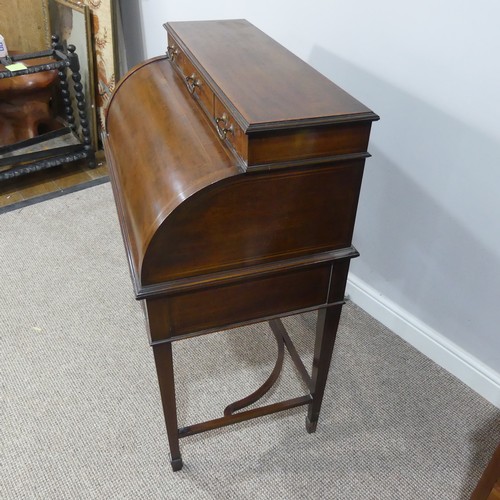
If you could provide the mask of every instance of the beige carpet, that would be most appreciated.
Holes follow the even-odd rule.
[[[500,438],[500,411],[413,349],[353,304],[345,307],[317,433],[306,434],[304,407],[181,440],[185,466],[178,474],[171,471],[155,373],[140,306],[134,299],[109,183],[0,215],[1,345],[0,498],[9,499],[467,499]],[[176,343],[175,352],[181,425],[220,415],[225,405],[255,389],[270,374],[276,349],[272,335],[265,324]],[[311,360],[314,315],[301,315],[285,321],[308,366]],[[278,387],[264,401],[303,394],[303,387],[288,359]]]

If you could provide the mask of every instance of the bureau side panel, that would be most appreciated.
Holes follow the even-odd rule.
[[[350,247],[363,169],[364,159],[323,166],[249,173],[228,179],[203,190],[184,202],[159,228],[149,247],[142,269],[142,284],[146,285],[225,270],[234,269],[344,248]]]

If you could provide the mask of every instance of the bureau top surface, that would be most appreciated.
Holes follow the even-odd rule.
[[[365,106],[306,63],[244,19],[213,21],[174,22],[165,24],[167,30],[223,95],[240,114],[247,129],[267,129],[269,125],[291,127],[315,123],[333,123],[346,120],[375,120],[379,117]]]

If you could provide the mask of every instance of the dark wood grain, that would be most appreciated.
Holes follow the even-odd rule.
[[[170,59],[184,81],[191,73],[199,82],[200,88],[193,92],[229,149],[245,170],[272,168],[285,160],[300,166],[313,158],[331,157],[335,155],[366,153],[371,123],[377,116],[308,65],[244,20],[231,20],[188,23],[167,23]]]
[[[341,123],[310,127],[302,127],[291,129],[281,129],[271,132],[262,132],[251,134],[249,138],[247,163],[250,170],[257,165],[296,160],[297,164],[304,160],[348,154],[365,153],[367,149],[371,125],[371,122],[347,122]]]
[[[163,221],[186,199],[208,185],[237,174],[239,170],[217,138],[214,131],[206,127],[202,112],[189,94],[183,82],[174,75],[171,66],[165,57],[145,63],[123,79],[115,92],[108,110],[106,125],[107,138],[104,143],[115,186],[119,186],[119,190],[115,190],[115,195],[123,210],[123,220],[130,243],[127,247],[130,252],[136,275],[141,276],[142,261],[150,241]],[[138,129],[134,128],[132,136],[130,126],[141,117],[147,117]]]
[[[122,79],[108,107],[104,143],[122,232],[137,299],[144,299],[149,337],[154,353],[174,471],[182,467],[179,438],[304,404],[308,405],[307,431],[316,430],[342,306],[350,260],[358,255],[351,243],[372,120],[379,118],[374,113],[245,21],[170,23],[168,57],[147,61]],[[171,343],[177,341],[268,319],[280,343],[278,363],[262,388],[230,405],[225,416],[178,429]],[[277,377],[283,354],[283,341],[311,394],[233,414],[268,390]],[[278,317],[318,309],[319,313],[312,371],[310,377]]]
[[[178,439],[178,429],[175,390],[174,370],[173,365],[172,348],[171,344],[166,343],[153,346],[153,351],[154,355],[163,408],[165,421],[170,448],[172,466],[174,470],[180,470],[183,464],[181,457]],[[154,318],[150,318],[150,327],[155,328]]]
[[[351,245],[352,235],[363,169],[363,160],[313,168],[274,171],[229,178],[197,193],[183,203],[170,217],[166,218],[150,241],[142,266],[142,284],[149,284],[212,272],[216,270],[244,267],[260,263],[280,260],[347,247]],[[172,241],[176,241],[176,245],[168,245]]]
[[[214,95],[212,90],[182,50],[176,47],[175,48],[175,63],[173,66],[178,72],[182,80],[194,98],[198,99],[206,114],[211,117],[214,113]]]
[[[41,134],[62,127],[55,119],[55,112],[50,103],[53,96],[54,86],[58,79],[57,70],[17,76],[9,78],[0,79],[0,146],[10,145],[28,139],[35,137]],[[46,57],[33,60],[22,61],[27,66],[51,63],[54,59]],[[4,66],[0,64],[0,71],[6,70]]]
[[[187,53],[202,66],[208,79],[214,82],[226,98],[226,104],[235,110],[247,127],[275,129],[277,123],[283,123],[292,121],[315,122],[322,118],[334,118],[348,115],[376,119],[376,115],[357,100],[247,21],[243,20],[176,22],[167,23],[166,27],[181,47]]]
[[[234,325],[241,322],[257,321],[262,318],[286,315],[295,311],[326,305],[328,294],[330,274],[330,264],[305,269],[293,270],[268,277],[255,277],[231,285],[221,286],[213,285],[204,289],[182,294],[178,294],[165,298],[152,299],[148,308],[156,310],[156,314],[164,316],[164,330],[151,331],[151,340],[155,341],[192,332],[230,328]]]
[[[268,405],[215,419],[204,422],[183,427],[179,429],[179,437],[185,437],[207,431],[266,415],[308,404],[309,404],[312,398],[308,395],[307,395]]]
[[[306,422],[306,428],[309,433],[315,432],[322,404],[324,393],[329,372],[330,365],[342,308],[340,302],[343,298],[350,261],[346,258],[335,262],[333,266],[331,278],[332,287],[329,299],[336,304],[319,310],[318,315],[316,329],[316,336],[311,381],[311,389],[312,401],[309,406]]]
[[[490,461],[484,471],[474,491],[471,496],[471,500],[495,500],[500,499],[500,443],[496,449]]]

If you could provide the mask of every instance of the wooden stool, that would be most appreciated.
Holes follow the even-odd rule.
[[[0,80],[0,147],[35,137],[56,127],[53,111],[51,107],[51,98],[53,94],[53,88],[58,78],[58,70],[54,70],[17,76]],[[23,62],[27,66],[53,62],[52,57]],[[5,70],[4,66],[0,64],[0,71]]]

